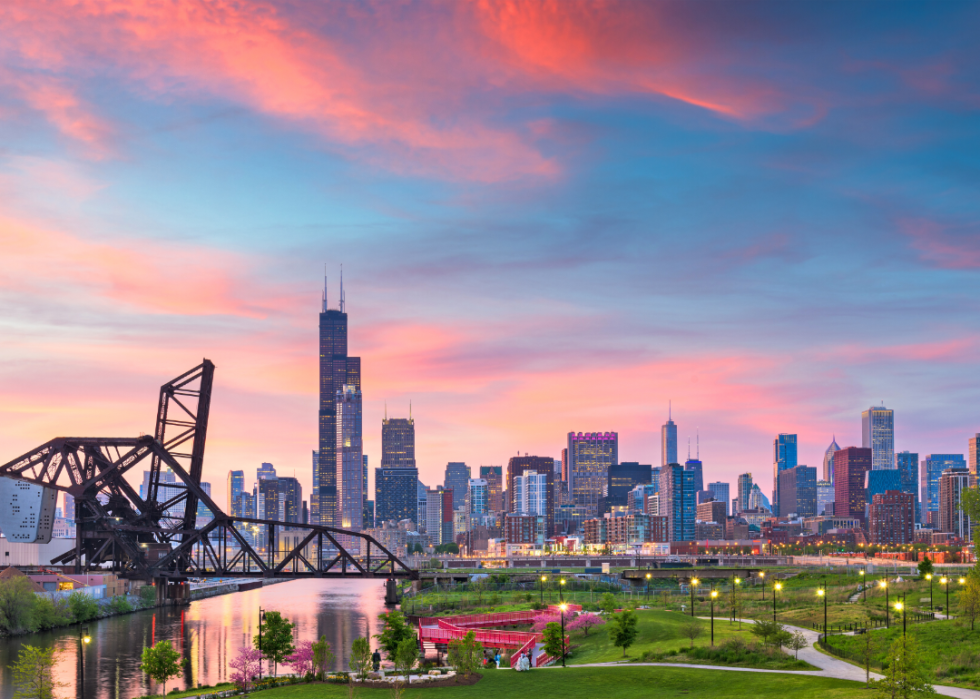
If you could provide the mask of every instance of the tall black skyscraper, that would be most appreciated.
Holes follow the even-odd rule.
[[[315,488],[311,496],[311,522],[331,526],[339,526],[340,521],[337,504],[337,430],[336,395],[346,384],[360,389],[360,357],[348,357],[348,319],[345,310],[345,298],[341,279],[339,309],[328,309],[326,279],[319,318],[319,340],[320,350],[319,383],[318,457],[314,477]]]

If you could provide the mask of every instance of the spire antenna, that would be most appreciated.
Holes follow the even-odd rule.
[[[672,402],[669,398],[669,408],[668,421],[672,421]]]
[[[342,263],[340,266],[340,304],[339,309],[341,313],[345,312],[345,298],[343,284],[343,274]]]
[[[696,440],[697,438],[696,447],[697,448],[696,455],[696,459],[700,461],[699,452],[699,427],[696,427]]]
[[[324,287],[322,297],[322,308],[321,312],[325,313],[327,310],[327,275],[326,262],[324,265]]]

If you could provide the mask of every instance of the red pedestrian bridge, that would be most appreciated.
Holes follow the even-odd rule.
[[[540,667],[555,659],[543,651],[542,633],[498,630],[500,626],[530,626],[542,611],[528,610],[522,611],[443,617],[423,617],[419,619],[419,638],[424,650],[436,650],[436,644],[445,645],[454,640],[463,639],[470,630],[484,648],[497,648],[513,650],[511,657],[511,668],[515,667],[521,655],[526,652],[529,656],[533,667]],[[572,612],[581,612],[582,606],[569,604],[566,609]],[[548,611],[556,614],[560,613],[558,605],[550,605]]]

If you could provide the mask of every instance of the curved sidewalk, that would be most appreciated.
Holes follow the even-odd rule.
[[[790,631],[802,631],[811,645],[799,651],[799,659],[821,669],[813,671],[770,670],[766,669],[676,663],[628,663],[631,666],[680,667],[707,670],[785,674],[832,678],[865,683],[866,677],[864,669],[819,651],[813,647],[819,636],[817,632],[808,629],[787,625],[783,626]],[[964,699],[980,699],[980,691],[941,685],[932,685],[937,694]],[[570,667],[596,667],[622,665],[627,664],[620,662],[573,665]],[[881,679],[883,675],[873,672],[870,676],[874,679]],[[752,620],[742,620],[748,623]]]

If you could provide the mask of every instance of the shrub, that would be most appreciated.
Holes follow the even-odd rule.
[[[0,581],[0,630],[6,633],[25,630],[30,631],[35,630],[34,613],[37,597],[34,593],[29,579],[25,576],[19,576]]]
[[[117,596],[112,598],[107,607],[110,612],[114,614],[120,614],[130,612],[134,609],[125,596]]]
[[[83,622],[88,621],[97,617],[99,612],[99,607],[97,602],[89,596],[81,592],[72,592],[67,598],[68,607],[75,622]]]
[[[139,589],[139,595],[141,603],[146,607],[155,606],[156,602],[156,588],[152,585],[145,585]]]
[[[35,608],[35,621],[39,629],[45,630],[68,625],[71,621],[71,614],[66,600],[60,599],[53,600],[47,597],[38,596]]]

